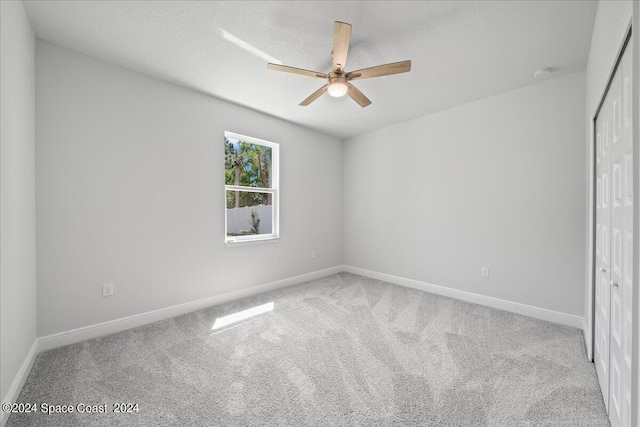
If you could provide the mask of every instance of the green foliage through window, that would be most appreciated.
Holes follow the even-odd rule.
[[[272,151],[270,147],[225,137],[225,185],[231,185],[260,188],[271,188]],[[267,193],[227,191],[227,208],[247,206],[272,205],[272,194]]]

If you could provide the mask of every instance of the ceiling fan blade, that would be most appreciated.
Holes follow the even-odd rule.
[[[347,94],[363,108],[371,104],[371,101],[361,92],[354,86],[350,83],[347,83],[348,87],[348,91]]]
[[[299,104],[301,106],[307,106],[311,103],[317,99],[327,91],[328,85],[326,84],[313,93]]]
[[[315,77],[325,79],[327,78],[327,74],[298,68],[270,63],[268,63],[267,68],[273,70],[285,72],[312,77]]]
[[[336,21],[334,25],[333,61],[333,72],[342,73],[345,71],[345,66],[351,37],[352,27],[350,24]]]
[[[346,74],[349,80],[356,80],[389,75],[407,72],[411,71],[411,60],[404,61],[381,65],[363,69],[352,71]]]

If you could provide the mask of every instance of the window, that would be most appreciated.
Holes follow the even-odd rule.
[[[232,244],[241,242],[273,240],[279,238],[278,203],[278,144],[225,131],[225,140],[224,144],[225,154],[225,241]]]

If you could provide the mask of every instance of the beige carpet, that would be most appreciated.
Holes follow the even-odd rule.
[[[7,426],[279,426],[519,426],[523,425],[604,426],[608,423],[593,364],[586,360],[582,335],[579,330],[345,273],[306,283],[40,354],[19,397],[20,402],[74,406],[72,414],[12,414]],[[86,414],[76,411],[78,404],[106,405],[107,413]],[[229,316],[258,306],[263,312],[235,323]],[[137,404],[138,412],[112,413],[113,403]]]

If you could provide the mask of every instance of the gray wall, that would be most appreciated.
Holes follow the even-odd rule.
[[[42,336],[267,283],[342,264],[342,143],[337,139],[213,98],[120,68],[39,40],[36,47],[37,126],[38,336]],[[227,248],[224,242],[224,130],[280,143],[281,218],[279,243]],[[115,296],[106,298],[100,296],[102,283],[114,283]],[[316,251],[317,259],[309,257],[312,250]]]
[[[344,147],[344,264],[579,316],[583,313],[584,272],[585,138],[584,118],[585,73],[575,73],[400,124],[346,140]],[[490,279],[480,278],[480,267],[490,267]]]
[[[0,67],[1,102],[0,109],[0,246],[1,340],[0,345],[1,375],[1,396],[5,402],[12,383],[36,337],[36,290],[35,193],[34,52],[35,38],[25,12],[22,2],[2,1],[0,5],[1,26]]]

